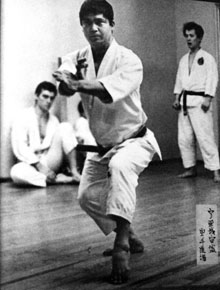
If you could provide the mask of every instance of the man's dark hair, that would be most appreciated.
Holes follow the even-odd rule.
[[[195,30],[195,32],[198,38],[201,39],[202,39],[204,34],[204,30],[203,30],[202,26],[194,22],[187,22],[189,23],[185,23],[183,26],[183,34],[185,38],[186,36],[186,31]]]
[[[110,25],[113,26],[114,24],[114,14],[112,6],[105,0],[85,0],[82,5],[80,9],[79,15],[80,21],[81,26],[84,18],[90,14],[96,15],[99,14],[103,14],[104,17],[109,20]]]
[[[44,81],[40,83],[39,83],[37,87],[36,88],[35,93],[38,97],[44,89],[45,90],[46,90],[54,93],[55,97],[57,94],[57,90],[56,86],[52,83],[50,82]]]

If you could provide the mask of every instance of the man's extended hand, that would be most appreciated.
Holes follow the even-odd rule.
[[[85,70],[88,66],[88,65],[85,58],[81,58],[83,59],[79,59],[76,66],[77,71],[75,75],[72,73],[66,70],[61,71],[57,71],[53,73],[53,76],[57,81],[65,83],[69,89],[76,91],[77,89],[78,80],[81,80],[85,78]]]
[[[85,58],[81,59],[79,59],[77,64],[76,67],[76,74],[72,74],[71,72],[65,70],[63,71],[56,71],[53,75],[56,80],[60,82],[58,89],[60,94],[66,96],[71,96],[77,92],[95,96],[99,98],[103,103],[112,103],[113,101],[112,97],[111,96],[104,86],[100,81],[95,79],[89,80],[85,78],[86,73],[86,69],[88,65]]]
[[[172,107],[176,110],[180,110],[181,108],[180,102],[177,100],[176,99],[173,103]]]
[[[53,77],[58,81],[60,82],[59,88],[59,92],[63,95],[70,96],[74,94],[77,91],[78,87],[78,77],[70,72],[66,70],[62,71],[57,71],[53,73]]]
[[[57,71],[53,73],[53,77],[58,81],[63,82],[71,89],[76,90],[76,84],[78,79],[77,76],[66,70],[62,71]]]
[[[201,106],[202,110],[206,113],[209,109],[211,104],[211,98],[207,97],[205,98],[204,99],[204,100]]]

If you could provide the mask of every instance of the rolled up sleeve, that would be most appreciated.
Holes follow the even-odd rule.
[[[135,54],[131,53],[131,54],[124,57],[120,60],[115,71],[107,76],[98,79],[99,82],[102,83],[105,88],[111,96],[114,103],[115,102],[124,98],[129,95],[134,91],[139,88],[143,78],[143,67],[141,62],[139,58]]]
[[[215,96],[218,83],[218,74],[217,65],[214,58],[210,56],[210,60],[208,61],[207,62],[206,66],[207,74],[206,79],[205,94],[209,95],[213,97]]]

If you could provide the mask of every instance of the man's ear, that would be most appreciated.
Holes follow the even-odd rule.
[[[114,33],[115,23],[113,20],[110,25],[111,25],[111,27],[112,35]]]
[[[115,22],[112,20],[110,25],[113,27],[115,26]]]
[[[39,97],[38,95],[37,97],[36,93],[34,97],[35,102],[37,102]]]

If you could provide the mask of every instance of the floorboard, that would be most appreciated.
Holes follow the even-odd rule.
[[[137,189],[137,208],[133,224],[136,231],[145,244],[145,253],[132,255],[131,260],[131,266],[132,270],[129,282],[123,285],[115,286],[108,283],[108,277],[111,266],[111,258],[101,256],[104,249],[111,246],[114,240],[114,234],[105,237],[90,218],[81,210],[77,201],[77,186],[66,185],[52,186],[45,189],[26,187],[17,187],[9,182],[1,183],[1,290],[8,290],[87,290],[94,289],[99,290],[122,289],[170,289],[187,290],[220,289],[220,263],[214,265],[198,266],[196,260],[196,204],[216,204],[219,211],[220,199],[220,185],[213,183],[211,174],[203,168],[203,164],[198,162],[198,177],[191,179],[177,179],[177,174],[181,172],[181,164],[179,160],[152,163],[141,175],[139,185]],[[218,213],[218,232],[220,227],[220,211]],[[218,247],[220,250],[220,243],[218,239]]]

